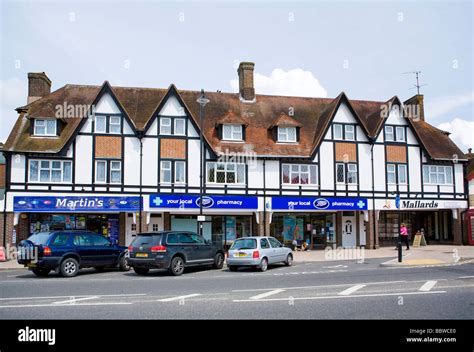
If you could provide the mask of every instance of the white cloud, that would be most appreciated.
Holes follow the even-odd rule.
[[[327,91],[313,75],[310,71],[306,71],[302,69],[298,68],[287,71],[278,68],[273,70],[269,77],[258,73],[254,73],[254,81],[255,89],[257,94],[281,95],[290,96],[317,97],[327,97]],[[239,83],[238,79],[234,79],[229,82],[234,92],[238,92],[239,87]]]
[[[27,84],[26,80],[21,80],[17,78],[11,78],[4,80],[0,80],[0,141],[4,142],[8,136],[18,116],[17,112],[13,109],[26,104],[27,98]]]
[[[450,138],[455,142],[462,151],[467,152],[468,148],[474,148],[474,121],[469,121],[459,118],[455,118],[450,122],[441,123],[437,127],[442,130],[446,131],[451,132]]]
[[[425,101],[425,105],[426,115],[428,119],[434,119],[449,113],[457,109],[473,103],[474,101],[474,91],[470,92],[467,92],[463,94],[452,96],[446,96],[435,99]]]

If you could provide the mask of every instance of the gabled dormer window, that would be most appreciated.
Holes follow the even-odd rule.
[[[34,135],[37,136],[56,136],[57,134],[57,120],[53,119],[35,119],[34,122]]]
[[[278,126],[277,129],[278,129],[277,134],[277,141],[279,142],[288,143],[297,142],[297,132],[296,127],[282,127]]]
[[[225,124],[222,126],[223,130],[223,140],[237,141],[241,141],[243,140],[243,136],[242,125],[232,124]]]
[[[121,115],[106,115],[96,114],[94,121],[94,133],[100,133],[121,134],[121,119],[122,121]]]

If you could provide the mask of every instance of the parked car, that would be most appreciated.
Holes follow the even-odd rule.
[[[137,274],[142,275],[147,273],[151,269],[167,269],[169,273],[175,276],[180,275],[184,272],[185,267],[192,266],[211,265],[216,269],[222,269],[225,258],[222,244],[212,243],[196,233],[183,231],[160,231],[162,232],[143,233],[139,233],[132,242],[128,248],[130,257],[129,264]]]
[[[286,247],[273,237],[251,236],[253,237],[244,237],[236,239],[229,250],[226,264],[230,271],[234,271],[238,269],[238,267],[247,266],[257,267],[262,271],[266,271],[269,264],[283,263],[290,267],[293,262],[292,250]]]
[[[118,267],[123,271],[129,270],[127,254],[127,247],[117,245],[113,243],[105,237],[96,233],[87,231],[69,231],[60,231],[42,232],[31,235],[28,239],[21,241],[18,248],[18,263],[22,264],[38,276],[47,276],[53,269],[65,277],[71,277],[76,276],[81,268],[92,267],[99,271],[109,267]],[[37,258],[33,255],[37,250]]]

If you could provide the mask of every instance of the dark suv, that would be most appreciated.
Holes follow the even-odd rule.
[[[128,248],[130,257],[129,264],[133,268],[136,273],[141,275],[145,274],[151,269],[167,269],[169,273],[175,276],[180,275],[184,272],[184,268],[190,266],[207,265],[211,265],[216,269],[222,269],[224,262],[224,252],[222,244],[215,244],[192,232],[180,231],[162,231],[164,232],[143,233],[139,233]]]
[[[62,231],[42,232],[31,235],[28,239],[21,241],[18,247],[18,263],[22,264],[38,276],[47,276],[51,270],[55,270],[63,276],[68,277],[76,276],[80,268],[92,267],[100,271],[107,267],[118,267],[123,271],[129,270],[126,247],[113,244],[110,240],[100,235],[93,232],[83,231],[67,231]]]

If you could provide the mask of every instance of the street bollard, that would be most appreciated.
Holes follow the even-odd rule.
[[[398,262],[401,263],[402,261],[402,245],[401,240],[399,240],[398,243]],[[400,238],[400,236],[398,237]]]

